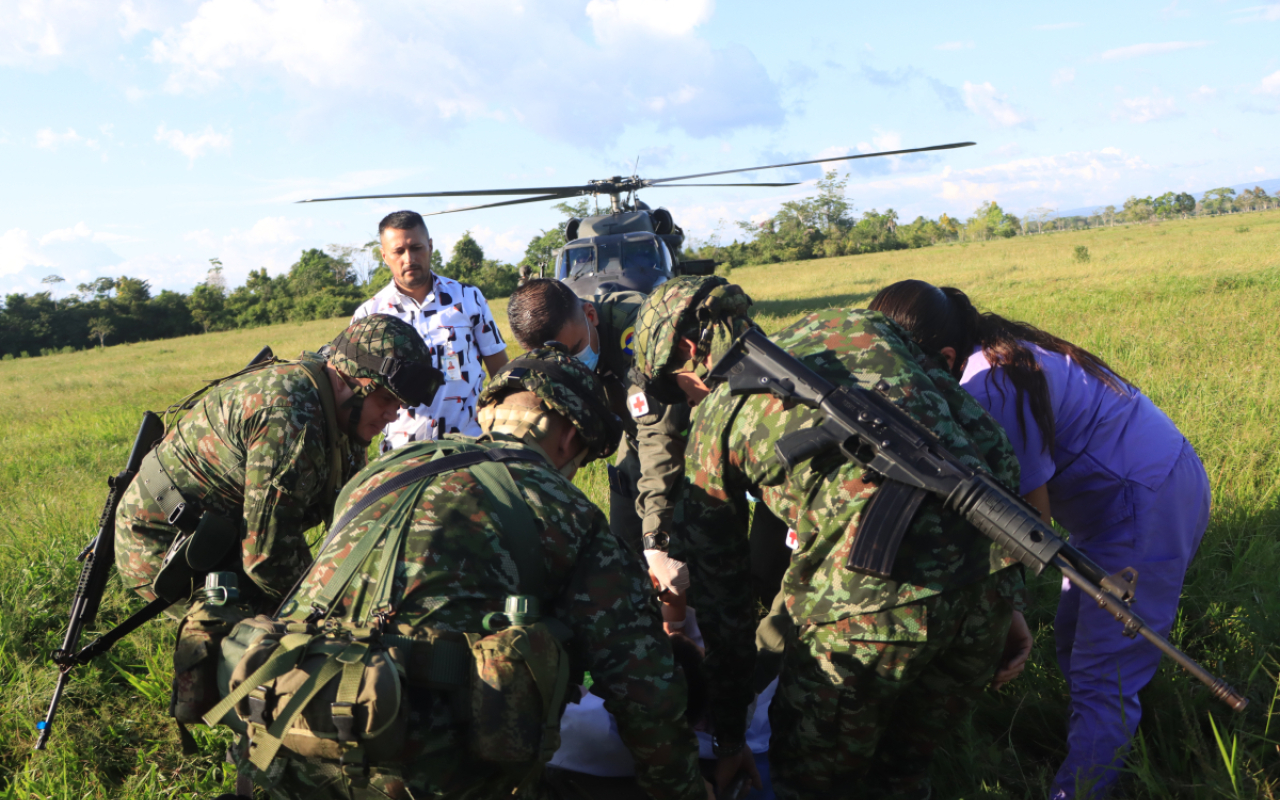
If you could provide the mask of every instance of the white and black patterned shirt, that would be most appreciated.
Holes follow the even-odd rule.
[[[412,324],[432,351],[435,364],[445,375],[446,380],[431,405],[401,410],[397,419],[386,427],[381,447],[384,452],[411,442],[438,438],[447,432],[479,437],[481,431],[476,419],[476,403],[484,382],[482,358],[504,352],[506,345],[491,314],[486,300],[478,288],[432,273],[432,288],[422,304],[400,291],[394,281],[355,310],[352,321],[376,313],[392,315]]]

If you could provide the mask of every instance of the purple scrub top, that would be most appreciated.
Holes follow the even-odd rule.
[[[1155,491],[1162,485],[1177,461],[1185,440],[1171,420],[1137,389],[1128,389],[1124,395],[1115,392],[1067,357],[1024,342],[1036,357],[1048,384],[1055,427],[1055,447],[1048,450],[1031,413],[1028,397],[1023,399],[1025,432],[1019,429],[1015,403],[1016,391],[1002,369],[992,369],[979,347],[970,357],[960,382],[1006,430],[1021,467],[1020,493],[1025,494],[1047,483],[1051,510],[1055,520],[1074,535],[1088,539],[1095,530],[1115,525],[1133,516],[1133,489],[1135,484]]]

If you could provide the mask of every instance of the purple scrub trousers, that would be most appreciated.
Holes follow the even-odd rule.
[[[1120,625],[1075,587],[1064,584],[1055,625],[1058,663],[1071,688],[1067,757],[1055,777],[1052,798],[1103,797],[1119,776],[1118,770],[1142,715],[1137,693],[1151,681],[1162,653],[1144,638],[1125,638]],[[1163,484],[1155,491],[1132,482],[1133,517],[1109,526],[1071,533],[1071,543],[1111,573],[1132,565],[1139,573],[1134,609],[1155,631],[1167,637],[1175,617],[1185,573],[1207,527],[1210,510],[1210,485],[1205,471],[1189,442],[1184,444],[1178,461]]]

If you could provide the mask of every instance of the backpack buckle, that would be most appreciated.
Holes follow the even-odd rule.
[[[349,702],[336,702],[330,704],[332,720],[337,733],[338,740],[342,742],[351,742],[357,739],[355,732],[354,704]]]

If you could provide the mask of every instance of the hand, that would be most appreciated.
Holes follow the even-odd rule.
[[[688,568],[685,563],[671,558],[665,551],[657,550],[645,550],[644,554],[649,566],[651,574],[656,581],[658,588],[663,592],[669,591],[678,596],[683,596],[687,593],[690,583]]]
[[[749,780],[750,785],[756,789],[762,789],[763,785],[751,751],[745,744],[737,755],[718,758],[715,770],[717,796],[725,800],[737,800],[737,798],[729,798],[726,792],[739,774],[745,772]]]
[[[715,790],[712,784],[708,781],[704,779],[704,783],[706,794],[707,800],[716,800]]]
[[[1023,614],[1015,609],[1013,613],[1002,656],[991,684],[992,688],[999,689],[1019,676],[1024,669],[1032,648],[1033,638]]]

